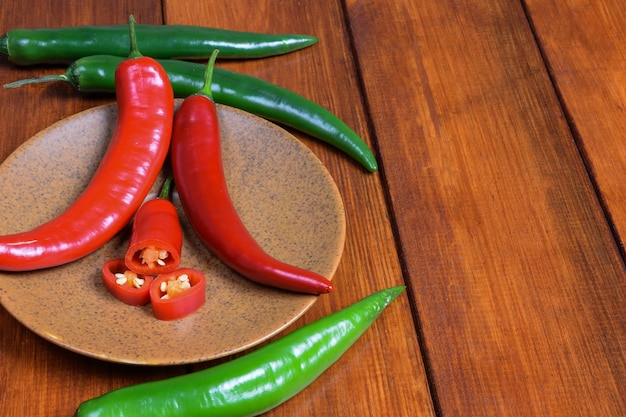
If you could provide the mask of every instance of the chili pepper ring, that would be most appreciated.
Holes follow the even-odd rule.
[[[115,258],[104,263],[102,267],[102,278],[104,286],[117,298],[127,304],[135,306],[141,306],[147,304],[150,300],[150,295],[149,290],[154,278],[150,276],[134,276],[130,277],[127,273],[125,262],[123,258]]]
[[[191,268],[180,268],[169,273],[158,275],[150,289],[150,300],[152,304],[154,316],[160,320],[174,320],[182,318],[192,313],[197,310],[204,304],[206,295],[205,294],[206,280],[205,276],[201,271]]]

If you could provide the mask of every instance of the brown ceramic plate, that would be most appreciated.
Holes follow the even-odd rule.
[[[128,229],[122,232],[98,251],[80,260],[61,267],[25,273],[0,273],[0,303],[22,324],[45,339],[75,352],[108,361],[150,365],[193,363],[222,357],[256,345],[293,323],[317,300],[317,296],[295,294],[258,285],[233,272],[212,255],[196,237],[189,225],[174,192],[173,200],[177,204],[184,229],[183,265],[203,270],[207,277],[207,302],[199,311],[181,320],[169,322],[159,321],[153,317],[150,306],[140,307],[127,306],[108,293],[101,281],[100,266],[107,259],[123,256],[128,240]],[[329,278],[333,276],[342,254],[345,235],[345,221],[343,205],[335,184],[319,160],[300,142],[284,130],[257,117],[229,107],[218,106],[222,124],[224,163],[232,199],[247,227],[267,252],[280,259],[315,271]],[[106,147],[116,120],[116,106],[112,104],[91,109],[56,123],[27,141],[0,165],[0,233],[7,234],[30,229],[62,212],[77,196],[89,181]],[[149,198],[154,197],[162,181],[158,179]]]

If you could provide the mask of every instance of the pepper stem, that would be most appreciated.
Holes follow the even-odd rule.
[[[134,16],[130,14],[129,19],[129,29],[130,45],[130,49],[129,58],[137,58],[142,56],[139,49],[137,40],[136,31],[136,26]]]
[[[215,62],[219,53],[219,50],[215,49],[212,53],[210,57],[205,70],[204,79],[204,83],[202,87],[198,93],[204,95],[213,100],[212,89],[211,91],[212,79],[214,70]]]
[[[8,43],[8,34],[6,33],[0,37],[0,55],[6,56],[8,57],[9,56]]]
[[[24,79],[9,83],[2,86],[5,88],[17,88],[25,85],[37,83],[42,83],[56,81],[64,81],[69,82],[68,77],[64,74],[60,75],[54,75],[44,76],[36,78]]]
[[[159,194],[158,198],[163,199],[168,199],[171,188],[171,185],[173,181],[173,176],[171,175],[169,176],[168,176],[161,188],[160,194]]]

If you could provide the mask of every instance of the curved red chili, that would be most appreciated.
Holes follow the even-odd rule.
[[[119,65],[116,71],[116,91],[118,107],[118,117],[111,141],[103,158],[92,179],[84,191],[70,207],[59,216],[30,231],[0,237],[0,270],[13,271],[25,271],[61,265],[78,259],[99,248],[127,225],[147,195],[163,164],[169,148],[174,110],[173,93],[167,74],[154,59],[138,55],[135,42],[130,57]]]
[[[181,268],[166,274],[158,275],[150,287],[150,299],[153,309],[153,314],[158,319],[167,321],[182,318],[198,310],[205,302],[205,297],[206,278],[202,272],[191,268]]]
[[[138,274],[153,275],[170,272],[177,268],[180,263],[183,237],[177,211],[172,202],[168,199],[168,195],[172,178],[170,177],[166,181],[158,198],[147,201],[140,207],[135,216],[129,246],[125,255],[125,261],[127,268]]]
[[[246,229],[230,199],[223,170],[218,116],[210,91],[210,77],[213,64],[210,60],[207,70],[205,85],[200,92],[185,99],[175,116],[172,141],[171,156],[174,177],[184,210],[191,224],[201,239],[214,254],[230,267],[249,279],[262,284],[298,292],[318,294],[331,292],[333,288],[332,283],[321,275],[280,261],[272,257],[263,250]]]
[[[105,262],[102,267],[102,277],[104,286],[117,298],[127,304],[135,306],[141,306],[150,302],[150,288],[153,281],[153,276],[148,276],[138,275],[127,269],[123,258],[116,258]]]

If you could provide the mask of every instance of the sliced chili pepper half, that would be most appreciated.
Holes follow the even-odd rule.
[[[126,267],[135,273],[147,275],[156,275],[173,271],[179,266],[182,246],[182,232],[175,207],[170,201],[160,198],[146,201],[138,211],[135,217],[129,246],[125,256]]]
[[[117,298],[127,304],[134,306],[141,306],[150,302],[150,288],[153,281],[153,277],[134,273],[127,268],[125,264],[125,260],[121,258],[115,258],[104,263],[102,267],[102,276],[105,287]]]
[[[155,279],[150,287],[150,300],[152,304],[154,316],[160,320],[174,320],[185,317],[199,309],[205,303],[205,296],[206,278],[202,272],[191,268],[181,268],[169,273],[158,275]]]

